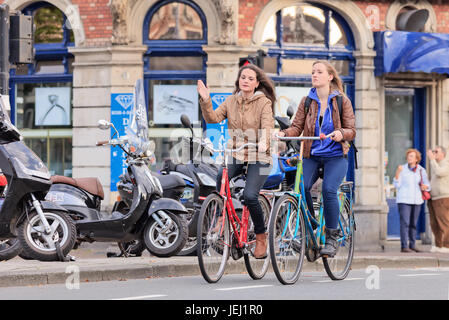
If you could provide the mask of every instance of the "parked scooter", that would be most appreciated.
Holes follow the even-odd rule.
[[[195,137],[191,123],[187,116],[181,115],[181,121],[183,126],[191,131],[191,136],[188,138],[184,138],[183,142],[188,146],[189,160],[187,163],[174,164],[171,160],[166,160],[161,171],[162,176],[176,176],[181,178],[185,181],[186,185],[181,201],[190,213],[186,216],[188,225],[188,239],[186,245],[178,255],[189,255],[196,254],[196,237],[197,219],[203,200],[212,192],[216,189],[216,179],[218,172],[218,167],[210,157],[213,153],[201,144],[201,140]],[[206,157],[209,161],[204,161]]]
[[[0,239],[2,246],[2,259],[8,259],[17,255],[23,250],[27,256],[33,259],[45,261],[59,260],[64,261],[70,260],[68,254],[75,244],[76,230],[74,223],[67,215],[67,210],[57,204],[43,200],[51,185],[50,173],[39,157],[21,141],[21,135],[15,126],[11,124],[7,111],[7,100],[0,96],[0,167],[7,180],[7,189],[0,211]]]
[[[159,179],[163,190],[163,197],[172,199],[178,202],[180,202],[185,187],[185,183],[183,179],[175,175],[162,175],[152,172],[153,176]],[[112,211],[117,211],[127,214],[132,205],[133,195],[133,188],[131,179],[127,171],[126,173],[119,176],[120,181],[117,185],[119,195],[119,199],[115,204],[115,209]],[[144,243],[137,239],[129,242],[118,242],[118,246],[120,250],[120,254],[110,252],[106,253],[108,257],[119,257],[123,256],[127,257],[132,256],[141,256],[143,252],[146,248]],[[170,246],[170,242],[159,239],[159,245]],[[183,215],[182,218],[184,220],[184,229],[187,229],[187,222],[184,217],[188,215]],[[170,239],[169,235],[167,238]]]
[[[116,202],[112,213],[106,214],[100,211],[103,189],[97,178],[74,179],[63,177],[53,177],[54,183],[48,196],[54,201],[67,209],[70,215],[75,222],[78,233],[78,240],[89,242],[119,242],[124,244],[136,241],[145,244],[146,249],[155,256],[166,257],[177,254],[184,246],[187,236],[187,229],[185,220],[179,215],[187,213],[186,207],[174,200],[162,197],[163,191],[159,180],[149,169],[145,160],[150,154],[150,143],[148,139],[148,125],[142,79],[137,81],[135,89],[134,106],[131,112],[128,126],[125,130],[127,136],[119,137],[116,131],[117,138],[96,143],[102,145],[118,146],[126,153],[128,166],[125,177],[119,182],[119,189],[129,188],[129,192],[132,196],[132,200],[127,203],[123,201]],[[99,128],[106,130],[111,127],[115,129],[112,124],[104,120],[99,120]]]

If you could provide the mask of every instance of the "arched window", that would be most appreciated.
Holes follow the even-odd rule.
[[[25,143],[46,163],[52,174],[71,176],[72,172],[72,69],[73,55],[68,52],[68,47],[74,45],[74,36],[66,17],[59,9],[47,2],[37,2],[23,9],[21,13],[33,16],[34,26],[34,42],[35,56],[32,64],[20,65],[11,70],[10,85],[10,94],[12,110],[12,119],[23,135]]]
[[[308,4],[286,7],[272,15],[265,27],[262,39],[263,44],[268,48],[269,57],[265,61],[265,70],[277,78],[291,77],[297,80],[307,80],[310,74],[313,61],[319,59],[330,60],[347,83],[352,81],[354,76],[353,69],[354,60],[352,55],[354,48],[354,41],[349,27],[342,17],[335,12],[327,8]]]
[[[355,60],[352,54],[356,47],[350,27],[338,13],[324,6],[305,3],[304,4],[285,7],[272,15],[265,26],[262,37],[262,43],[267,49],[268,54],[264,61],[264,69],[274,81],[276,86],[277,102],[275,109],[277,115],[286,116],[286,110],[291,105],[295,111],[302,97],[308,94],[311,87],[311,74],[313,61],[319,60],[327,60],[334,65],[343,80],[346,93],[354,104],[355,89],[354,85],[355,73]],[[353,161],[349,161],[350,167],[348,171],[348,179],[353,180],[354,174]],[[350,157],[354,156],[351,151]]]
[[[181,0],[176,1],[166,0],[157,3],[149,10],[144,21],[143,42],[148,47],[144,57],[144,75],[148,105],[148,117],[150,125],[150,135],[156,144],[156,158],[159,163],[170,156],[170,149],[178,142],[178,138],[184,131],[177,132],[174,128],[181,128],[180,115],[186,113],[194,123],[200,120],[199,115],[198,96],[196,87],[198,78],[205,81],[206,75],[206,62],[207,56],[201,47],[207,43],[207,28],[206,19],[201,9],[194,2]]]

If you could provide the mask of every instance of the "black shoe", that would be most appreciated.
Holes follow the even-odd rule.
[[[410,249],[408,248],[402,248],[401,251],[403,253],[409,253],[414,252]]]
[[[324,248],[321,249],[320,254],[323,256],[327,256],[331,258],[336,254],[338,243],[339,230],[337,229],[330,229],[326,228],[325,233],[326,231],[326,239]]]
[[[422,251],[415,248],[410,248],[410,250],[411,250],[418,253],[421,252],[422,252]]]

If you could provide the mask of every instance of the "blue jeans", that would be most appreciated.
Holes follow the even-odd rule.
[[[319,177],[319,168],[323,168],[324,172],[322,190],[325,222],[328,229],[338,229],[339,210],[339,206],[337,194],[338,189],[343,180],[346,175],[348,166],[348,161],[346,157],[330,157],[310,156],[312,157],[303,160],[303,170],[304,184],[307,204],[310,211],[313,213],[313,201],[310,192],[310,190]]]
[[[398,206],[400,218],[400,231],[401,245],[401,249],[407,248],[411,248],[411,249],[415,248],[416,235],[417,231],[417,220],[418,220],[422,205],[414,205],[410,204],[398,203]]]

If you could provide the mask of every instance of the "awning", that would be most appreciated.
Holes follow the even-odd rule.
[[[377,54],[375,61],[375,75],[378,76],[384,73],[413,72],[436,73],[449,75],[449,34],[412,32],[396,31],[383,31],[374,33],[375,47]]]

